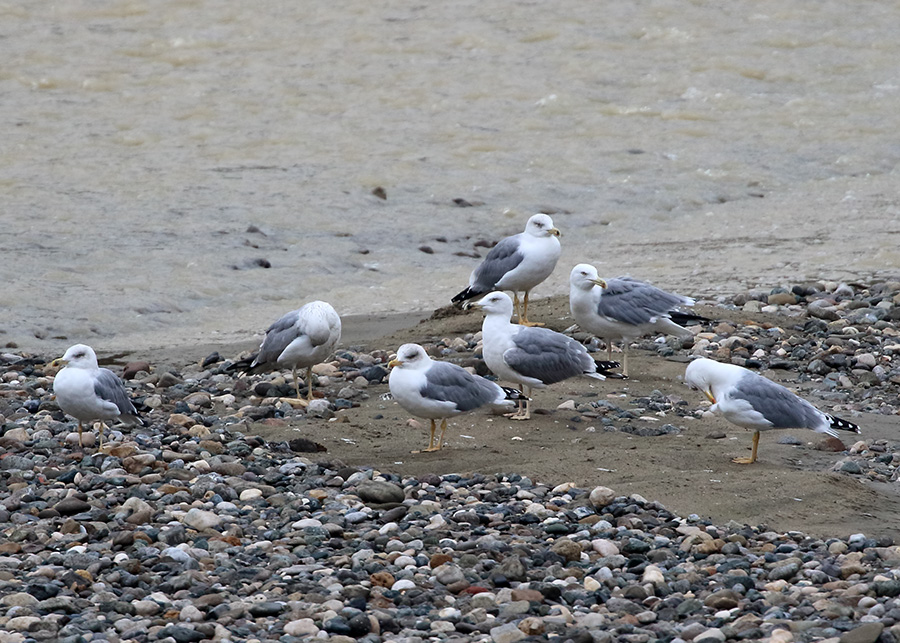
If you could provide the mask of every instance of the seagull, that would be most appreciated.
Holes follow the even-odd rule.
[[[662,333],[679,336],[690,336],[690,332],[674,321],[673,317],[684,323],[688,321],[704,321],[704,317],[678,311],[678,306],[690,306],[695,303],[693,299],[664,291],[645,282],[628,277],[622,277],[605,280],[599,278],[596,268],[588,264],[577,264],[570,273],[570,310],[576,323],[585,331],[607,340],[608,355],[611,359],[611,340],[623,340],[623,374],[628,375],[627,349],[630,342],[636,337],[652,333]]]
[[[409,343],[399,347],[396,358],[388,362],[392,370],[389,377],[389,387],[393,398],[408,412],[419,417],[430,419],[431,435],[426,453],[442,449],[443,437],[447,427],[447,418],[472,411],[484,405],[496,407],[512,407],[520,397],[519,391],[504,388],[489,380],[470,373],[456,364],[431,360],[421,345]],[[441,433],[436,446],[434,442],[437,418],[441,420]]]
[[[503,292],[493,292],[475,303],[487,313],[483,323],[483,353],[486,364],[499,378],[519,384],[523,394],[527,396],[529,388],[544,388],[548,385],[582,374],[602,381],[607,376],[621,376],[609,370],[620,365],[616,362],[594,362],[583,345],[570,337],[546,328],[536,328],[512,324],[513,301]],[[509,419],[517,420],[530,419],[530,400],[526,396],[523,407]]]
[[[129,426],[143,423],[120,378],[108,369],[99,367],[96,355],[92,348],[84,344],[76,344],[67,349],[63,357],[54,361],[51,365],[65,365],[54,378],[53,389],[59,407],[67,414],[78,420],[79,445],[83,446],[83,422],[99,420],[99,440],[101,448],[103,443],[103,421],[117,419]]]
[[[860,428],[849,421],[824,413],[786,388],[754,372],[733,364],[720,363],[706,358],[700,358],[687,365],[684,381],[690,386],[703,392],[713,405],[710,410],[719,412],[729,421],[736,425],[754,430],[751,457],[734,458],[733,462],[740,464],[750,464],[756,462],[760,431],[773,429],[804,428],[837,437],[836,429],[856,433],[860,433]]]
[[[297,368],[306,368],[307,401],[313,400],[312,371],[313,366],[326,360],[334,350],[341,337],[341,319],[331,305],[322,301],[312,301],[298,309],[287,313],[269,327],[258,353],[250,364],[250,368],[257,371],[291,367],[293,376],[297,398],[301,400]]]
[[[503,239],[490,251],[483,261],[471,274],[468,287],[451,299],[453,303],[464,302],[496,290],[513,292],[515,310],[520,324],[525,326],[544,325],[540,323],[527,321],[527,311],[530,291],[552,274],[560,255],[559,230],[554,227],[551,217],[540,212],[530,217],[523,232]],[[520,313],[518,291],[524,291],[524,308]]]

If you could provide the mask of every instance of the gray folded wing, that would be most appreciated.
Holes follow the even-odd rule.
[[[94,384],[94,391],[97,396],[106,401],[115,404],[121,415],[136,415],[137,411],[130,399],[123,383],[113,372],[102,367],[98,372]]]
[[[666,292],[647,283],[627,277],[609,279],[597,306],[597,313],[602,316],[633,325],[647,324],[662,316],[667,316],[673,309],[691,302],[689,298]]]
[[[533,327],[524,327],[513,336],[514,348],[507,350],[503,357],[508,366],[523,376],[538,379],[547,385],[575,376],[596,371],[594,363],[583,346],[576,341],[566,336],[548,329]]]
[[[482,377],[470,374],[461,367],[447,362],[434,362],[426,373],[426,385],[420,390],[420,394],[424,397],[431,400],[453,402],[459,412],[467,412],[494,401],[501,394],[500,386]]]
[[[471,288],[480,292],[488,292],[494,289],[499,281],[509,272],[516,268],[522,261],[524,257],[520,250],[518,235],[502,239],[491,251],[490,251],[482,263],[476,268]]]
[[[274,323],[267,329],[265,338],[261,345],[259,353],[252,365],[275,363],[287,346],[299,336],[296,326],[299,316],[299,309],[287,313]]]
[[[821,412],[811,404],[780,385],[754,373],[748,373],[739,381],[729,397],[747,402],[776,428],[805,428],[816,429],[826,423]]]

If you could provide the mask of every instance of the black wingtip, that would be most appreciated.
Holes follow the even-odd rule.
[[[254,366],[254,362],[258,356],[258,352],[245,358],[236,361],[226,366],[222,370],[226,373],[253,372],[249,370]]]
[[[459,293],[451,299],[451,303],[458,305],[461,305],[469,300],[484,294],[485,291],[475,290],[470,287],[468,287]]]
[[[619,372],[614,371],[613,369],[621,368],[621,364],[617,361],[595,360],[596,367],[598,373],[608,378],[615,379],[627,379],[627,376]]]
[[[682,326],[687,325],[701,323],[707,323],[712,322],[712,320],[697,314],[678,311],[672,311],[669,316],[672,321],[677,324]]]
[[[517,400],[528,400],[530,399],[517,389],[505,387],[501,387],[505,394],[507,399],[516,401]]]
[[[838,417],[833,416],[829,416],[830,422],[830,426],[835,429],[841,430],[854,433],[860,433],[860,427],[853,423]]]

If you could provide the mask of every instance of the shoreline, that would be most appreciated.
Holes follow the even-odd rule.
[[[666,359],[653,352],[668,345],[645,340],[632,352],[633,378],[596,383],[574,379],[534,393],[538,411],[531,422],[515,423],[480,412],[451,419],[445,450],[412,455],[428,431],[408,426],[410,416],[396,404],[380,399],[388,390],[386,379],[357,391],[352,405],[329,415],[334,421],[300,416],[246,421],[244,432],[277,442],[303,437],[326,447],[329,457],[356,466],[370,467],[402,476],[475,472],[485,473],[512,472],[531,475],[548,484],[572,483],[587,488],[600,484],[625,494],[636,493],[681,514],[696,514],[719,523],[736,519],[750,524],[765,523],[776,529],[846,536],[859,532],[880,535],[900,532],[900,495],[890,484],[863,483],[831,470],[847,458],[817,450],[821,436],[806,430],[764,432],[760,445],[760,462],[749,467],[731,464],[730,459],[749,447],[751,432],[731,425],[721,418],[671,417],[655,420],[645,412],[634,423],[639,431],[651,431],[650,437],[624,433],[557,407],[565,403],[580,406],[594,400],[606,401],[625,410],[661,393],[690,409],[703,408],[703,399],[683,385],[684,350]],[[457,337],[471,337],[481,329],[482,316],[476,311],[461,311],[448,307],[431,314],[348,316],[338,352],[365,354],[374,351],[394,352],[403,342],[431,345]],[[232,344],[198,344],[149,352],[155,372],[200,372],[200,362],[215,350],[226,360],[257,348],[258,338]],[[699,303],[694,310],[720,324],[752,324],[789,331],[810,318],[726,308]],[[533,316],[559,332],[571,324],[566,296],[533,300]],[[895,442],[897,415],[852,414],[864,428],[859,440]],[[817,391],[794,370],[765,370],[765,375],[810,396]],[[652,435],[654,427],[673,422],[681,428],[676,435]],[[331,400],[337,391],[333,384],[324,392]],[[821,409],[830,409],[830,404],[811,397]],[[469,359],[466,353],[444,359]],[[143,353],[134,353],[134,359],[148,359]],[[878,511],[862,511],[875,504]],[[129,361],[119,354],[117,362]],[[279,378],[278,373],[261,379]]]

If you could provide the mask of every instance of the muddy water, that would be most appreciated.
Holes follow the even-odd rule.
[[[729,293],[748,285],[775,285],[810,276],[844,280],[898,272],[898,161],[900,154],[898,3],[783,0],[739,3],[654,1],[637,3],[517,2],[406,3],[385,1],[228,3],[211,1],[103,2],[71,0],[63,3],[0,3],[0,195],[0,340],[33,350],[53,350],[81,340],[103,349],[231,341],[259,331],[276,317],[312,298],[327,299],[343,314],[427,310],[446,303],[468,281],[475,241],[517,233],[534,210],[549,210],[563,233],[563,256],[554,275],[534,292],[539,297],[565,291],[570,266],[590,260],[606,275],[628,273],[689,294]]]

